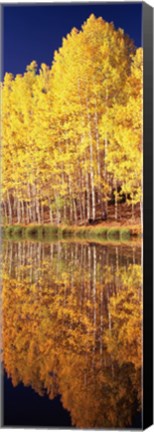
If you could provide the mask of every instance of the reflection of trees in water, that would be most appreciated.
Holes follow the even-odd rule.
[[[4,245],[3,292],[2,296],[3,312],[3,362],[8,375],[12,378],[13,385],[17,385],[21,380],[25,386],[30,386],[42,396],[46,391],[51,399],[60,393],[64,407],[71,412],[72,423],[79,427],[123,427],[130,426],[136,397],[140,408],[141,354],[141,274],[139,251],[120,247],[109,247],[95,244],[63,243],[47,244],[24,242],[17,243],[9,242]]]

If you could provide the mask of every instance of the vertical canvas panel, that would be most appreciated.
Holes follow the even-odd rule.
[[[150,176],[152,167],[151,138],[149,132],[152,128],[150,89],[151,81],[151,52],[147,55],[147,45],[152,49],[150,32],[152,21],[147,27],[147,7],[141,3],[108,3],[101,3],[20,5],[10,4],[2,6],[3,29],[2,33],[3,63],[1,70],[1,120],[2,150],[1,235],[2,289],[1,296],[2,326],[1,350],[2,374],[2,425],[9,427],[35,427],[97,429],[139,429],[151,423],[151,414],[146,403],[147,392],[151,392],[150,379],[145,378],[143,387],[143,315],[145,332],[151,333],[151,270],[147,270],[152,258],[151,251],[151,208],[149,203],[152,193]],[[145,375],[151,351],[144,336],[145,363],[144,368]],[[141,245],[144,235],[144,251]],[[150,293],[147,298],[146,285]]]
[[[153,353],[153,9],[145,3],[143,5],[143,38],[144,60],[144,131],[144,169],[143,173],[144,183],[143,195],[144,199],[144,214],[143,247],[143,261],[144,283],[143,298],[144,302],[143,339],[144,352],[143,363],[144,367],[143,382],[143,421],[144,429],[153,423]]]

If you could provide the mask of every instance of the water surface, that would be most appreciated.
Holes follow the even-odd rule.
[[[49,243],[26,241],[5,241],[3,245],[3,280],[2,303],[3,322],[2,341],[2,358],[4,369],[4,426],[37,426],[91,428],[141,428],[141,285],[141,251],[138,245],[102,244],[74,241],[60,241]]]

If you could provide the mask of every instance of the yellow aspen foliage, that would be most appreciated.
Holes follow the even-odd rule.
[[[96,218],[104,209],[108,210],[108,203],[114,193],[116,206],[119,192],[125,195],[127,203],[132,205],[132,217],[135,205],[141,205],[142,138],[142,48],[136,49],[131,39],[126,35],[122,29],[115,29],[114,24],[106,21],[91,14],[80,30],[73,28],[70,33],[63,38],[62,45],[54,55],[53,63],[50,67],[43,63],[38,71],[36,60],[27,66],[25,73],[14,77],[10,74],[6,74],[2,86],[2,131],[3,153],[2,203],[4,223],[26,223],[63,222],[76,223]],[[116,208],[114,217],[118,218],[118,213]]]

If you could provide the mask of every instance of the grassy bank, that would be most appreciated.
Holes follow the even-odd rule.
[[[136,225],[128,226],[122,226],[118,225],[114,226],[102,224],[94,226],[81,226],[47,225],[33,225],[25,226],[21,225],[3,226],[1,230],[2,237],[9,239],[34,239],[42,241],[43,240],[49,240],[53,238],[65,238],[76,237],[88,239],[93,238],[97,238],[109,240],[128,240],[132,238],[141,236],[140,226],[134,226]]]

